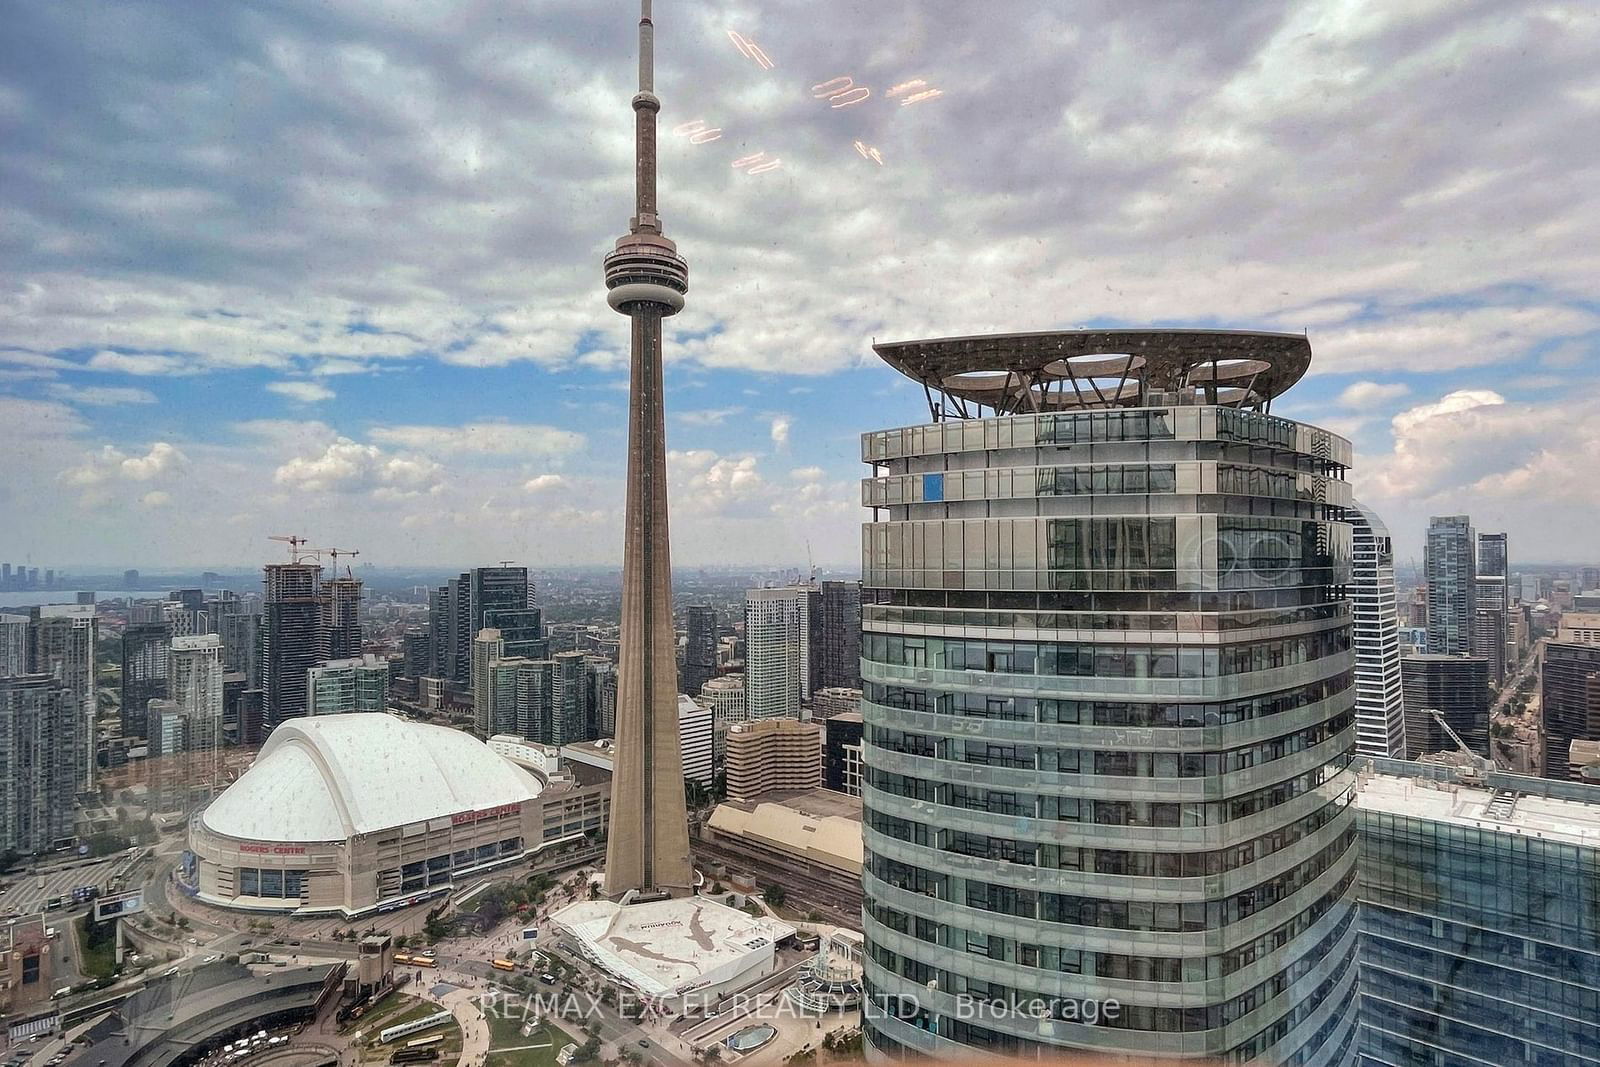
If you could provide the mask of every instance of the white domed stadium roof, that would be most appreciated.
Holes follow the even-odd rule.
[[[201,822],[210,831],[238,839],[298,842],[340,841],[350,836],[530,800],[543,789],[537,778],[499,755],[471,735],[444,727],[411,722],[381,712],[293,718],[275,728],[252,766],[202,813]]]

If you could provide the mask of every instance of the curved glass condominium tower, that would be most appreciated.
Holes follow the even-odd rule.
[[[1354,665],[1350,603],[1349,443],[1326,431],[1268,415],[1269,402],[1303,374],[1311,351],[1301,335],[1152,330],[1005,335],[876,345],[880,357],[925,387],[933,423],[863,435],[864,502],[874,513],[863,532],[864,829],[869,1052],[878,1058],[987,1052],[1032,1057],[1067,1048],[1298,1066],[1347,1063],[1355,1030]]]

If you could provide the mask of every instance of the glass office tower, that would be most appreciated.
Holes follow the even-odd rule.
[[[1477,782],[1462,782],[1452,768],[1379,759],[1363,777],[1357,803],[1360,834],[1361,1016],[1360,1050],[1362,1067],[1408,1067],[1413,1064],[1575,1067],[1600,1064],[1600,787],[1490,772]]]
[[[880,356],[925,387],[934,423],[863,435],[864,501],[874,511],[863,540],[864,831],[869,1053],[879,1059],[921,1054],[953,1059],[984,1052],[1031,1057],[1066,1048],[1283,1065],[1346,1064],[1354,1051],[1356,978],[1353,658],[1350,608],[1349,443],[1329,432],[1268,415],[1265,408],[1303,373],[1311,352],[1303,336],[1217,331],[1074,331],[877,345]]]

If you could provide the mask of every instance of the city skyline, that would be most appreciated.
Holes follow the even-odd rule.
[[[1575,194],[1586,164],[1558,132],[1592,119],[1593,12],[1513,5],[1493,12],[1386,12],[1340,22],[1313,5],[1238,5],[1202,26],[1181,26],[1151,8],[971,21],[895,6],[828,20],[728,5],[683,13],[663,73],[684,89],[663,118],[661,146],[677,234],[704,253],[697,300],[664,339],[679,562],[765,562],[849,559],[859,519],[855,458],[862,429],[918,422],[919,395],[873,369],[872,338],[1149,323],[1310,331],[1320,364],[1281,413],[1348,435],[1357,445],[1351,484],[1395,533],[1397,564],[1418,556],[1427,515],[1470,512],[1481,528],[1508,531],[1522,560],[1580,558],[1600,501],[1569,490],[1600,456],[1600,434],[1580,416],[1595,396],[1597,307],[1584,291],[1589,259]],[[96,14],[68,3],[14,13],[0,99],[12,152],[0,201],[15,223],[1,280],[0,437],[13,460],[0,480],[0,504],[18,518],[10,554],[87,565],[257,561],[263,530],[314,528],[394,565],[506,555],[553,564],[618,562],[623,437],[622,324],[588,299],[582,269],[608,238],[598,214],[621,194],[628,144],[598,121],[627,83],[605,62],[623,44],[610,13],[575,4],[378,20],[354,11]],[[844,72],[875,91],[861,106],[836,109],[810,89]],[[920,77],[944,95],[900,107],[886,87]],[[734,47],[727,29],[759,42],[775,66],[765,71]],[[754,175],[729,163],[759,150],[781,157],[782,167]],[[674,128],[699,119],[725,132],[697,145]],[[184,108],[167,108],[169,78],[186,89]],[[851,148],[855,138],[880,150],[882,166]],[[1384,78],[1344,80],[1348,69],[1385,70]],[[973,64],[977,54],[1007,55],[1004,68]],[[1161,52],[1159,70],[1129,58]]]

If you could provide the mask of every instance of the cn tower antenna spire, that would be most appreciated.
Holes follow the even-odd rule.
[[[641,14],[639,26],[640,45],[639,64],[639,91],[644,92],[653,92],[653,24],[651,14],[651,0],[641,0]]]
[[[654,32],[650,0],[641,0],[639,31],[639,88],[632,100],[636,138],[636,200],[629,231],[604,260],[608,304],[631,320],[630,392],[623,567],[623,589],[614,762],[605,883],[606,894],[613,899],[692,893],[695,875],[690,864],[677,704],[676,637],[672,616],[662,355],[663,320],[684,308],[689,268],[672,241],[664,236],[657,211],[656,168],[657,117],[661,104],[654,92]]]

